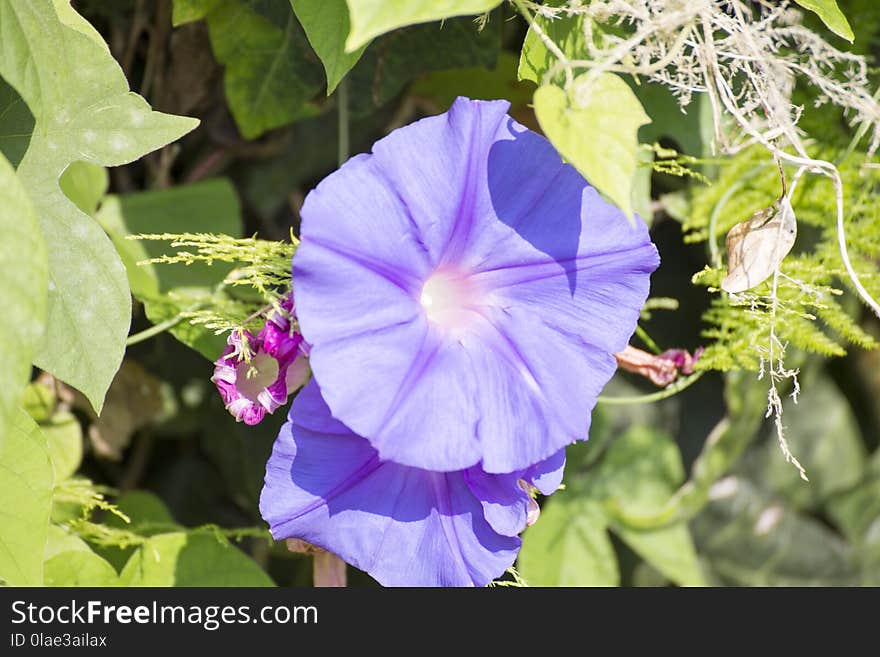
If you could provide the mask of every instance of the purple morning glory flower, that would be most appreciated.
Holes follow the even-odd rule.
[[[526,489],[531,485],[548,495],[558,488],[564,464],[564,450],[528,470],[504,475],[489,475],[477,466],[454,472],[432,472],[382,460],[370,443],[333,418],[314,379],[297,396],[267,464],[265,482],[260,501],[260,510],[276,539],[297,538],[330,551],[388,586],[483,586],[512,566],[521,543],[518,535],[528,523],[535,504]]]
[[[488,473],[510,473],[548,458],[571,441],[586,438],[595,399],[616,369],[614,354],[626,347],[649,289],[649,276],[660,263],[644,222],[629,223],[621,211],[601,197],[572,166],[563,163],[550,142],[510,119],[506,101],[473,101],[459,97],[448,112],[397,130],[375,144],[372,153],[354,157],[310,192],[302,209],[302,241],[292,262],[299,326],[311,347],[310,365],[333,415],[372,444],[381,459],[432,471],[458,472],[479,464]]]
[[[302,336],[291,328],[292,297],[288,295],[279,303],[281,311],[272,310],[263,328],[256,337],[248,331],[233,331],[227,341],[227,347],[215,364],[215,371],[212,379],[221,394],[227,409],[236,419],[250,425],[258,424],[267,413],[272,413],[280,406],[286,403],[290,394],[302,386],[310,375]]]

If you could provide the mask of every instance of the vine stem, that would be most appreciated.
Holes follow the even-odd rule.
[[[662,349],[657,344],[643,328],[639,324],[636,327],[635,333],[656,356],[662,353]]]
[[[702,377],[703,372],[699,371],[692,375],[681,379],[671,384],[662,390],[652,393],[644,395],[612,397],[600,395],[597,400],[599,404],[612,405],[627,405],[647,403],[658,401],[674,396],[689,387]]]
[[[162,333],[180,323],[183,319],[183,314],[181,313],[171,318],[137,333],[129,335],[125,343],[127,347],[137,344]]]

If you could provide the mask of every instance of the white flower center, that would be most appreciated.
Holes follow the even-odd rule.
[[[265,353],[259,353],[248,362],[241,362],[236,368],[236,387],[242,396],[252,401],[257,401],[257,397],[260,393],[277,380],[279,372],[279,366],[276,359]]]
[[[435,324],[443,328],[459,328],[467,324],[473,316],[474,306],[478,304],[480,296],[473,283],[465,276],[451,271],[437,271],[428,278],[422,289],[420,301],[428,319]]]

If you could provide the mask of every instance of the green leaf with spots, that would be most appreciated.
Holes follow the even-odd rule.
[[[594,79],[589,72],[577,77],[570,92],[552,84],[539,87],[534,96],[535,113],[542,130],[564,158],[570,162],[591,184],[631,217],[633,187],[638,160],[638,145],[637,134],[641,125],[651,122],[636,96],[622,78],[607,72]]]
[[[224,86],[230,109],[243,136],[252,140],[267,131],[316,114],[319,110],[310,102],[322,87],[322,74],[301,28],[288,2],[284,0],[215,0],[206,16],[213,51],[218,61],[225,66]]]
[[[366,44],[375,37],[400,27],[444,19],[452,17],[472,15],[487,12],[501,4],[501,0],[434,0],[427,2],[420,0],[346,0],[349,8],[352,28],[346,42],[346,50],[351,52]]]
[[[849,23],[846,17],[840,9],[836,0],[795,0],[796,3],[802,7],[816,13],[826,26],[833,32],[850,42],[854,41],[855,36]]]
[[[348,9],[345,0],[290,0],[293,9],[308,38],[310,44],[323,63],[327,79],[327,95],[331,94],[343,77],[358,61],[366,47],[366,43],[349,53],[345,49],[345,41],[350,31],[350,21]]]
[[[110,49],[97,30],[71,6],[71,0],[52,0],[53,5],[58,18],[63,24],[83,34],[110,54]]]
[[[45,244],[31,204],[10,163],[0,153],[0,270],[0,305],[6,318],[0,324],[0,453],[2,451],[6,433],[18,411],[19,397],[31,374],[31,364],[44,332],[47,307],[48,257]]]
[[[37,586],[43,583],[43,557],[47,540],[52,494],[54,484],[53,467],[48,454],[45,438],[38,427],[24,411],[18,411],[6,436],[6,443],[0,455],[0,500],[4,501],[0,509],[0,581],[13,586]]]
[[[581,497],[566,491],[555,494],[545,505],[537,522],[526,530],[518,562],[518,570],[531,585],[544,586],[617,586],[620,578],[615,552],[607,532],[607,522],[600,506],[596,501]]]
[[[103,587],[119,585],[119,576],[111,564],[93,552],[85,550],[73,550],[59,553],[47,560],[45,564],[45,582],[46,586],[67,587]]]
[[[64,195],[58,180],[74,161],[82,160],[107,167],[128,163],[182,136],[197,126],[197,120],[154,112],[141,97],[129,91],[123,71],[96,37],[68,26],[76,22],[66,10],[61,21],[51,0],[8,0],[0,4],[0,74],[21,95],[35,119],[35,128],[26,152],[18,168],[18,175],[30,197],[49,251],[49,300],[45,334],[34,363],[82,391],[99,412],[107,389],[121,361],[130,318],[130,297],[123,267],[104,231]]]
[[[121,583],[126,586],[274,586],[273,582],[257,563],[222,537],[207,534],[175,532],[155,536],[147,540],[131,557],[120,574]]]

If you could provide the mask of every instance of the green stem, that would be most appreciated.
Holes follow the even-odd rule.
[[[654,354],[658,355],[662,353],[662,350],[640,325],[637,325],[635,333]]]
[[[181,313],[171,318],[137,333],[130,335],[126,341],[126,346],[132,346],[155,336],[175,326],[183,320],[183,314]]]
[[[654,393],[644,395],[611,397],[600,395],[598,398],[598,403],[608,405],[626,405],[648,403],[662,400],[673,396],[681,392],[690,386],[703,376],[703,372],[701,371],[684,378],[680,379],[661,390]]]

